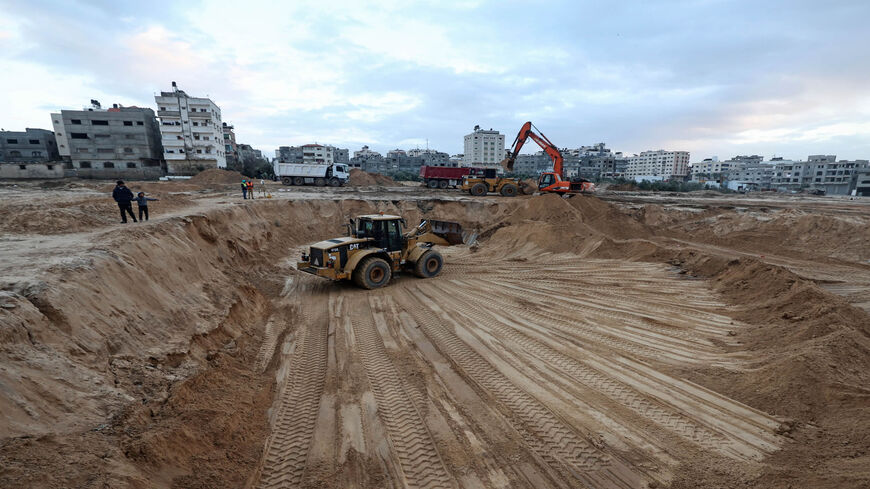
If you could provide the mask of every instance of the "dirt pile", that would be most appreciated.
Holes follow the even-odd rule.
[[[396,186],[397,184],[393,179],[387,176],[375,173],[371,173],[358,169],[351,169],[348,185],[356,187],[375,186]]]
[[[249,179],[237,171],[235,171],[213,168],[201,172],[193,176],[188,182],[200,185],[214,185],[239,184],[244,179]]]

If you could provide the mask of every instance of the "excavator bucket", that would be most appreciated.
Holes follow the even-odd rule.
[[[500,162],[500,164],[504,169],[507,172],[511,172],[513,171],[514,161],[511,157],[507,157]]]
[[[471,245],[476,241],[477,233],[470,233],[463,231],[462,226],[456,222],[430,219],[431,232],[443,238],[452,245],[465,244]]]

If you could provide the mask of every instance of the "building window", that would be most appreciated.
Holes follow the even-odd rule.
[[[10,144],[18,144],[18,140],[16,139],[7,139],[7,143]]]
[[[203,138],[204,140],[208,140],[210,139],[209,136],[204,136]]]
[[[174,150],[166,150],[166,153],[169,154],[174,154]]]
[[[79,162],[79,168],[87,168],[87,169],[91,168],[91,162],[89,161],[83,161]]]
[[[199,123],[195,121],[193,122],[193,126],[199,126]]]
[[[126,126],[131,126],[133,125],[132,121],[123,121],[123,125]]]
[[[82,123],[83,122],[79,119],[71,119],[71,124],[76,125],[81,125]]]
[[[32,156],[36,157],[40,157],[42,156],[42,152],[40,151],[33,151],[32,154]]]
[[[108,138],[111,136],[108,134],[95,134],[95,138]]]
[[[112,153],[114,152],[113,148],[98,148],[97,151],[97,153]]]
[[[143,124],[143,121],[136,121],[136,124],[140,126],[144,125]]]
[[[164,107],[159,107],[159,110],[162,111],[166,111],[166,108]]]
[[[104,162],[103,164],[103,168],[113,168],[115,167],[113,162]]]
[[[197,149],[196,151],[199,155],[200,153],[201,155],[202,151],[201,149]]]
[[[20,166],[19,164],[19,169],[22,170],[26,170],[26,166],[25,164],[21,164]]]
[[[81,148],[76,148],[76,152],[79,153],[87,153],[89,152],[89,148],[83,148],[79,147]]]
[[[30,139],[29,142],[31,144],[40,144],[40,141],[37,139]]]
[[[131,148],[124,148],[124,153],[133,153],[133,149]]]
[[[92,125],[108,126],[109,125],[109,121],[107,120],[92,120]]]
[[[183,140],[183,137],[179,135],[177,136],[177,140]]]
[[[10,151],[9,155],[12,156],[21,156],[21,152],[16,150],[12,150],[14,151]]]
[[[135,168],[137,167],[136,163],[132,162],[129,162],[126,164],[127,168]]]
[[[71,133],[70,135],[71,139],[88,139],[88,137],[86,133]]]
[[[46,168],[49,170],[53,170],[54,165],[49,165],[51,164],[47,165],[46,164]]]
[[[185,153],[185,150],[183,149],[179,149],[179,153]]]

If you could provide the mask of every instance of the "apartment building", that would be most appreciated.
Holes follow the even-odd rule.
[[[771,187],[786,191],[801,191],[805,189],[820,190],[829,195],[846,195],[850,193],[852,182],[856,173],[870,166],[870,160],[836,160],[836,155],[810,155],[807,161],[794,161],[775,158],[770,161],[775,165],[771,183]]]
[[[492,129],[486,130],[481,129],[479,125],[476,125],[473,132],[464,136],[464,162],[466,166],[497,166],[505,157],[505,136]]]
[[[234,131],[234,126],[223,122],[222,126],[224,149],[224,154],[227,164],[230,165],[237,163],[239,160],[238,147]]]
[[[160,93],[155,99],[158,109],[157,114],[160,120],[160,129],[168,173],[175,175],[192,175],[209,168],[226,168],[226,157],[220,108],[210,99],[190,96],[178,88],[176,83],[172,81],[172,91]]]
[[[51,114],[58,150],[65,160],[69,172],[82,178],[102,178],[155,179],[165,174],[162,158],[163,152],[158,124],[152,109],[135,107],[124,107],[114,103],[113,108],[103,109],[99,102],[92,100],[92,105],[81,110],[65,110]]]
[[[625,173],[626,178],[638,181],[647,180],[653,181],[660,180],[684,179],[688,175],[689,161],[689,152],[683,151],[672,151],[659,150],[655,151],[646,151],[628,158],[628,162]]]
[[[307,144],[302,146],[303,162],[305,164],[315,164],[330,165],[334,163],[334,147],[326,145],[314,144]]]
[[[45,129],[27,128],[23,131],[0,131],[0,162],[9,163],[21,163],[55,161],[60,160],[60,156],[56,140],[53,131]]]

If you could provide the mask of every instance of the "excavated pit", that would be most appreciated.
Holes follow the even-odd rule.
[[[117,235],[106,233],[32,274],[5,281],[0,299],[0,487],[736,487],[785,487],[798,480],[816,487],[857,487],[870,481],[868,447],[868,342],[866,218],[836,220],[778,209],[759,217],[725,208],[670,209],[654,204],[611,204],[589,196],[563,200],[555,196],[457,201],[433,199],[276,200],[240,205],[208,206]],[[457,221],[481,234],[479,246],[446,248],[444,274],[429,281],[403,274],[382,290],[366,291],[297,273],[292,265],[305,244],[338,234],[349,216],[380,211],[399,214],[416,223],[422,216]],[[842,237],[822,241],[813,229]]]

